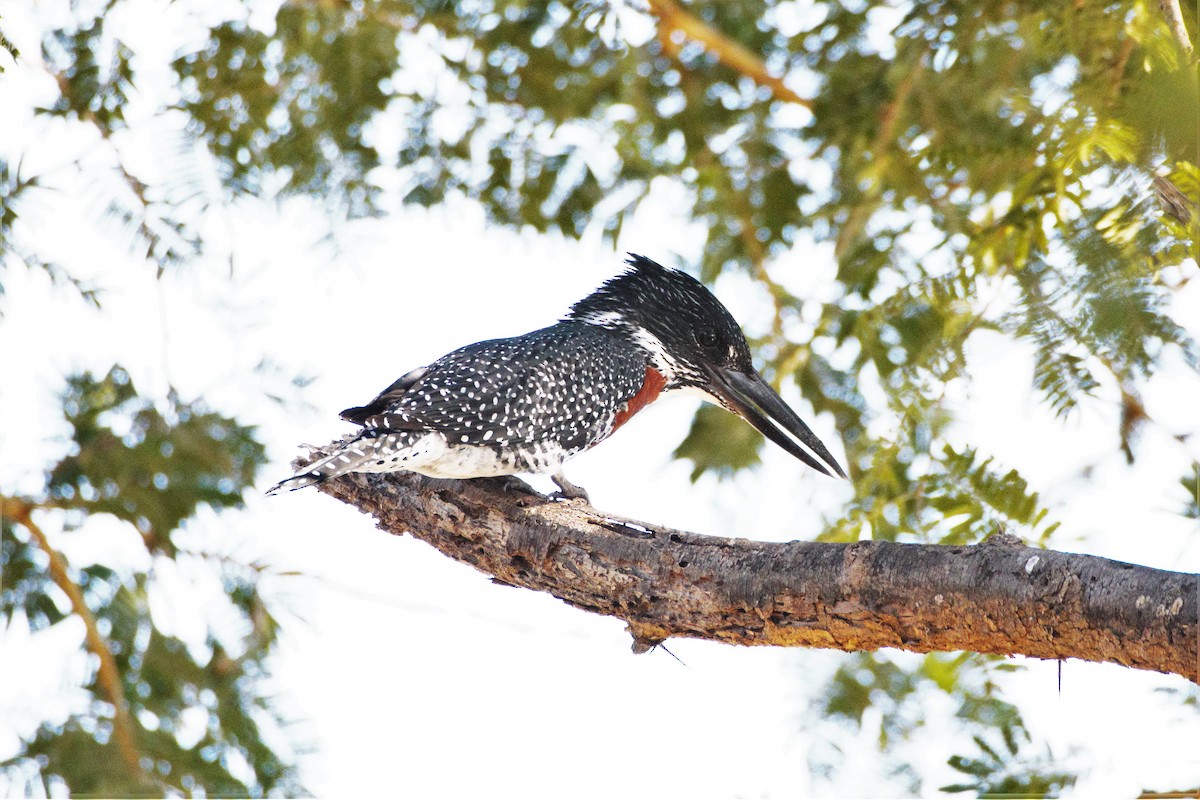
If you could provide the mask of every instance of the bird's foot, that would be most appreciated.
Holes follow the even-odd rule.
[[[555,484],[559,487],[559,491],[552,494],[551,497],[562,500],[581,500],[586,504],[590,505],[590,499],[586,490],[579,486],[570,482],[561,471],[551,476]]]
[[[542,497],[539,493],[534,490],[529,484],[514,475],[505,475],[481,479],[493,482],[500,490],[512,495],[516,495],[516,504],[520,506],[526,506]]]

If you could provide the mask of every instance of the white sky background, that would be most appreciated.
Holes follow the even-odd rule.
[[[423,797],[774,797],[895,795],[898,789],[849,763],[830,783],[810,775],[806,762],[815,742],[806,703],[844,656],[835,653],[736,648],[679,639],[667,644],[686,666],[660,651],[633,657],[622,622],[578,612],[547,596],[499,586],[417,541],[384,535],[359,513],[311,490],[268,499],[253,493],[244,512],[202,517],[190,526],[204,542],[303,573],[269,579],[285,622],[284,645],[274,663],[274,687],[309,754],[300,756],[306,785],[320,796],[372,791]],[[99,238],[62,243],[74,273],[93,277],[106,290],[100,314],[35,273],[7,270],[0,333],[0,490],[36,493],[44,466],[62,452],[65,429],[56,399],[66,373],[122,363],[144,394],[174,387],[259,428],[275,462],[262,476],[261,489],[287,475],[298,442],[323,443],[348,429],[336,412],[368,399],[402,373],[467,342],[524,332],[548,323],[620,267],[621,257],[591,238],[581,243],[488,229],[479,210],[464,202],[431,211],[406,210],[344,228],[339,251],[318,240],[325,223],[307,204],[243,204],[219,219],[214,256],[155,281],[151,267]],[[1183,500],[1177,481],[1197,453],[1162,432],[1194,430],[1200,379],[1177,366],[1151,382],[1147,410],[1163,426],[1147,428],[1130,469],[1116,450],[1114,387],[1065,424],[1051,418],[1030,391],[1030,353],[990,335],[973,338],[974,383],[956,398],[960,440],[1019,470],[1058,505],[1056,547],[1176,570],[1200,571],[1200,530],[1176,513]],[[689,465],[668,458],[686,431],[695,401],[674,399],[653,405],[602,446],[570,462],[568,472],[602,510],[695,531],[773,540],[811,537],[849,495],[850,487],[819,476],[777,449],[766,450],[763,467],[727,482],[688,483]],[[1021,660],[1028,668],[1008,682],[1032,732],[1082,771],[1078,796],[1133,796],[1144,788],[1186,788],[1200,783],[1200,722],[1154,688],[1185,685],[1181,680],[1105,665],[1066,663],[1059,696],[1055,664]],[[12,727],[23,731],[48,706],[63,714],[79,698],[80,664],[63,658],[83,637],[70,620],[32,640],[17,627],[0,633],[0,759],[13,751]],[[703,234],[671,211],[682,206],[665,186],[623,230],[620,246],[670,263],[673,253],[694,262]],[[101,518],[68,535],[44,518],[53,540],[75,564],[119,552],[136,561],[136,535]],[[952,741],[953,727],[933,714],[911,751],[930,791],[959,777],[944,765],[947,755],[972,752],[970,743]],[[828,252],[799,250],[773,266],[773,275],[802,297],[821,298],[835,275]],[[282,378],[303,372],[318,377],[301,395],[310,408],[282,408],[261,399],[262,379],[253,368],[265,356],[280,364]],[[765,308],[762,292],[740,279],[720,281],[716,292],[749,329]],[[185,593],[156,595],[155,615],[185,639],[199,633]],[[1200,281],[1178,295],[1179,319],[1200,333]],[[874,757],[876,732],[868,726],[858,741],[843,739],[854,759]],[[812,419],[802,399],[785,394],[826,442],[836,442],[829,418]],[[23,95],[12,91],[0,76],[0,119],[12,120]],[[0,146],[7,157],[23,137],[3,123]],[[55,213],[84,215],[72,196]]]

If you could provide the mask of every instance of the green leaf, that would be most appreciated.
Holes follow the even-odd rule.
[[[674,457],[690,459],[694,464],[690,479],[694,482],[707,472],[712,471],[719,477],[730,477],[735,471],[755,465],[760,461],[759,452],[763,439],[756,430],[736,416],[715,406],[706,405],[699,407],[686,437],[673,453]]]
[[[202,505],[217,509],[240,506],[243,488],[252,483],[257,470],[265,461],[265,448],[255,439],[255,430],[205,408],[201,402],[185,403],[172,393],[160,409],[138,394],[124,369],[115,366],[99,381],[89,374],[70,377],[63,401],[67,420],[73,431],[73,452],[56,464],[49,474],[49,491],[59,505],[92,513],[108,513],[134,524],[149,540],[168,548],[169,534]]]
[[[1189,518],[1200,519],[1200,463],[1196,463],[1189,474],[1185,474],[1179,481],[1184,491],[1186,500],[1180,513]]]

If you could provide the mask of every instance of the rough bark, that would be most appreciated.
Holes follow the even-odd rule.
[[[1052,659],[1077,658],[1177,674],[1200,683],[1200,577],[1098,558],[1025,547],[1007,537],[977,546],[940,546],[868,541],[854,543],[766,542],[703,536],[617,518],[580,503],[548,500],[515,479],[448,481],[402,473],[387,475],[352,474],[321,485],[321,490],[373,516],[382,530],[395,534],[410,533],[450,557],[476,567],[499,583],[547,592],[578,608],[626,620],[639,653],[671,637],[692,637],[734,644],[820,647],[852,651],[892,647],[919,652],[961,650]]]

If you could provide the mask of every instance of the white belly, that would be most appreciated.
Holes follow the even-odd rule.
[[[552,448],[534,447],[519,453],[500,453],[493,447],[452,443],[442,433],[430,432],[406,445],[391,450],[384,441],[382,451],[355,467],[354,471],[373,472],[411,471],[435,478],[470,478],[508,475],[523,472],[552,472],[558,469],[566,454],[551,452]]]
[[[445,478],[466,478],[508,475],[523,470],[510,459],[503,459],[493,448],[469,445],[449,445],[439,434],[432,434],[441,440],[439,446],[431,447],[427,456],[422,459],[412,459],[406,468],[430,477]]]

